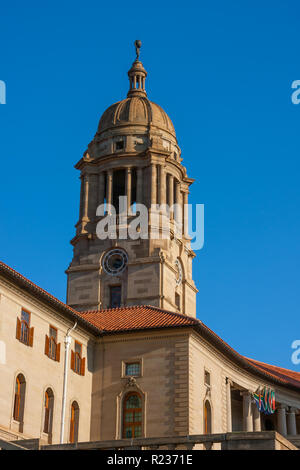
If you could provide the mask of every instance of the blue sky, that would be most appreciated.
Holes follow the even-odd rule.
[[[197,316],[233,347],[246,356],[300,371],[300,367],[291,363],[291,342],[300,338],[299,304],[300,239],[299,142],[300,107],[291,103],[291,83],[300,78],[299,47],[299,3],[295,1],[161,2],[115,2],[106,7],[99,1],[54,1],[5,2],[1,8],[1,54],[0,77],[7,85],[7,105],[0,105],[0,145],[1,167],[0,204],[1,211],[0,240],[1,259],[59,298],[65,301],[66,279],[64,272],[72,257],[71,240],[78,217],[79,197],[79,175],[72,166],[79,160],[95,132],[102,112],[112,103],[126,97],[128,85],[127,72],[135,56],[132,41],[140,38],[143,43],[141,58],[148,72],[147,95],[167,111],[174,123],[188,175],[197,180],[192,187],[190,202],[205,204],[205,244],[194,262],[194,278],[199,290],[197,305]]]

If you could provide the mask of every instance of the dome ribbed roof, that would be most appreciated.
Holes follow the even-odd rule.
[[[114,128],[129,125],[138,125],[149,126],[150,124],[168,132],[176,138],[175,130],[172,121],[163,109],[158,105],[152,102],[145,96],[135,95],[136,96],[131,96],[110,106],[103,114],[100,120],[98,128],[98,133]]]

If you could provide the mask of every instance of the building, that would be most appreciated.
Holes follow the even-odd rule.
[[[96,135],[76,167],[80,171],[81,183],[79,219],[73,241],[74,255],[68,270],[67,304],[63,303],[3,263],[0,263],[0,437],[8,440],[40,438],[44,443],[103,441],[125,438],[183,436],[241,431],[252,432],[277,430],[280,434],[295,442],[300,441],[300,373],[258,362],[241,356],[196,317],[196,287],[191,273],[194,255],[186,229],[178,233],[178,228],[187,218],[184,209],[193,180],[187,176],[171,119],[161,108],[147,98],[145,87],[147,73],[139,59],[139,45],[137,41],[137,57],[128,73],[130,86],[127,98],[110,106],[101,117]],[[147,225],[138,227],[142,236],[138,238],[121,236],[135,219],[141,204],[148,211]],[[269,401],[269,415],[260,411],[254,400],[258,391],[264,391]],[[114,221],[108,228],[116,235],[101,239],[101,229],[106,219]],[[161,236],[154,238],[148,237],[152,229]],[[119,196],[126,196],[124,209]]]

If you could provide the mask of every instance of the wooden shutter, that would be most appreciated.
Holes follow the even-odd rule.
[[[45,335],[45,356],[46,354],[49,358],[49,339],[48,335]]]
[[[60,349],[61,343],[60,343],[56,345],[56,361],[59,362],[60,362]]]
[[[19,341],[21,338],[21,322],[19,318],[17,317],[16,333],[16,337]]]
[[[83,358],[81,360],[81,375],[84,376],[85,374],[85,360],[87,359]]]
[[[29,329],[29,340],[28,345],[32,347],[33,345],[34,331],[34,327],[33,327]]]
[[[73,350],[71,350],[71,368],[74,372],[75,368],[75,354]]]

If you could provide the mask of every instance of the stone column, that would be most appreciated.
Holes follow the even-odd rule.
[[[88,219],[88,215],[89,191],[89,178],[87,174],[84,177],[84,187],[83,206],[83,218],[86,222]]]
[[[293,408],[290,408],[287,414],[287,434],[290,436],[294,436],[297,434],[296,417],[295,412],[297,411]]]
[[[175,188],[175,204],[178,205],[178,209],[176,206],[175,214],[174,215],[176,222],[180,223],[181,221],[180,211],[179,206],[181,207],[180,194],[180,182],[176,179],[174,180]]]
[[[127,212],[129,216],[131,214],[130,210],[131,204],[131,197],[132,179],[132,171],[130,167],[128,167],[126,171],[126,180],[125,189],[125,193],[127,197]]]
[[[168,200],[170,208],[170,217],[172,220],[174,215],[173,212],[173,211],[171,208],[173,206],[174,202],[174,178],[173,176],[169,174],[168,179]]]
[[[166,174],[165,170],[164,165],[160,165],[160,204],[166,204],[166,190],[167,192],[166,185]]]
[[[188,202],[188,192],[183,192],[183,220],[184,224],[183,231],[185,236],[188,237],[188,206],[187,208]]]
[[[156,204],[157,184],[156,178],[157,174],[156,164],[151,164],[151,205],[154,204]]]
[[[281,404],[279,408],[277,410],[277,430],[281,435],[286,436],[287,434],[287,430],[286,413],[286,409],[285,405]]]
[[[261,413],[260,413],[256,404],[253,404],[253,421],[254,431],[259,432],[261,431]]]
[[[243,430],[247,432],[253,432],[253,421],[252,410],[251,395],[249,391],[246,391],[241,393],[243,397]]]
[[[137,168],[137,189],[136,202],[140,204],[143,202],[143,168]]]
[[[227,432],[232,432],[232,412],[231,393],[231,387],[232,383],[227,377],[226,379],[226,387],[227,405]]]
[[[105,174],[104,172],[100,172],[98,182],[98,206],[104,203],[104,199],[105,195],[104,196],[105,182]]]
[[[107,204],[112,204],[112,190],[113,176],[113,172],[112,170],[108,170],[107,173],[107,195],[106,200],[107,198]],[[109,213],[110,213],[108,210],[106,211]]]

